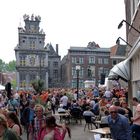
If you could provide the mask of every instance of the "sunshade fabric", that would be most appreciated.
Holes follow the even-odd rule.
[[[129,79],[130,81],[130,72],[129,63],[129,59],[128,61],[127,59],[117,64],[111,69],[108,77],[113,77],[118,75],[119,76],[124,79],[128,81]]]

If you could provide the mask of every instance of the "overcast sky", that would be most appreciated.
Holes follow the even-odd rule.
[[[86,47],[89,41],[95,41],[101,47],[110,47],[115,45],[117,38],[120,36],[125,39],[125,27],[119,30],[117,28],[118,24],[125,18],[125,11],[124,0],[4,0],[0,2],[0,49],[1,47],[0,53],[0,57],[3,61],[8,62],[15,59],[15,54],[14,49],[18,42],[18,28],[20,24],[24,28],[23,15],[26,14],[31,16],[32,14],[41,16],[41,21],[40,26],[44,31],[46,35],[45,43],[51,43],[55,48],[55,44],[59,44],[59,53],[62,57],[67,54],[68,49],[72,46],[81,46]]]

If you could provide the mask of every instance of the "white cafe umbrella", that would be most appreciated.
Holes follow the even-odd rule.
[[[4,86],[0,84],[0,90],[5,90],[5,86]]]

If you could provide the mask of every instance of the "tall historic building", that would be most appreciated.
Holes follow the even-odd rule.
[[[58,48],[58,44],[56,44],[56,48],[55,50],[51,43],[50,44],[46,44],[48,45],[46,46],[48,51],[49,51],[48,56],[48,86],[49,88],[56,87],[61,87],[60,78],[61,78],[60,73],[61,69],[60,65],[61,61],[61,55],[60,57],[58,50],[59,52]]]
[[[33,80],[42,79],[44,82],[45,87],[48,88],[48,51],[46,47],[45,46],[45,34],[42,29],[40,31],[39,23],[40,25],[41,18],[40,16],[36,16],[32,15],[30,18],[29,16],[25,14],[23,17],[24,19],[25,25],[24,29],[23,27],[19,27],[18,30],[18,35],[19,41],[16,47],[15,46],[16,64],[16,73],[17,89],[22,89],[20,88],[27,89],[31,89],[31,83]]]

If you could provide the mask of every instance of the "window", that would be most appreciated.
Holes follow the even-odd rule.
[[[50,67],[50,61],[48,61],[48,67]]]
[[[104,58],[104,64],[109,64],[109,59],[108,58]]]
[[[131,7],[130,6],[131,9],[131,18],[133,18],[133,17],[136,12],[139,2],[139,0],[132,0],[130,1],[131,5],[130,3]]]
[[[72,88],[76,88],[77,85],[76,80],[72,80]]]
[[[72,63],[76,64],[76,57],[72,57]]]
[[[25,66],[26,64],[26,57],[24,56],[20,56],[19,60],[20,62],[20,66]]]
[[[88,77],[95,77],[95,66],[89,66],[88,69]]]
[[[58,67],[58,62],[54,61],[56,62],[53,62],[53,66],[56,67]]]
[[[55,69],[53,72],[54,78],[58,78],[58,70]]]
[[[36,75],[34,74],[30,74],[30,81],[32,81],[36,79]]]
[[[112,65],[116,65],[117,64],[117,60],[112,60]]]
[[[30,49],[35,49],[35,41],[34,40],[30,40]]]
[[[79,73],[79,77],[82,78],[84,74],[84,69],[85,68],[81,67]]]
[[[72,67],[72,76],[75,77],[76,77],[76,71],[75,67]]]
[[[98,58],[98,64],[103,64],[102,59],[103,58]]]
[[[95,56],[93,57],[89,57],[89,64],[95,64]]]
[[[42,57],[41,62],[41,66],[45,66],[45,59],[46,58]]]
[[[25,79],[25,74],[24,73],[20,73],[20,81],[24,81]]]
[[[79,80],[79,88],[83,88],[84,87],[84,83],[83,80]]]
[[[91,70],[92,69],[88,68],[88,78],[91,78],[92,77]]]
[[[107,77],[109,74],[109,68],[104,68],[104,73]]]
[[[99,67],[98,70],[98,76],[100,77],[103,72],[103,67]]]
[[[82,61],[84,60],[83,57],[79,57],[79,63],[81,64],[85,63]]]

